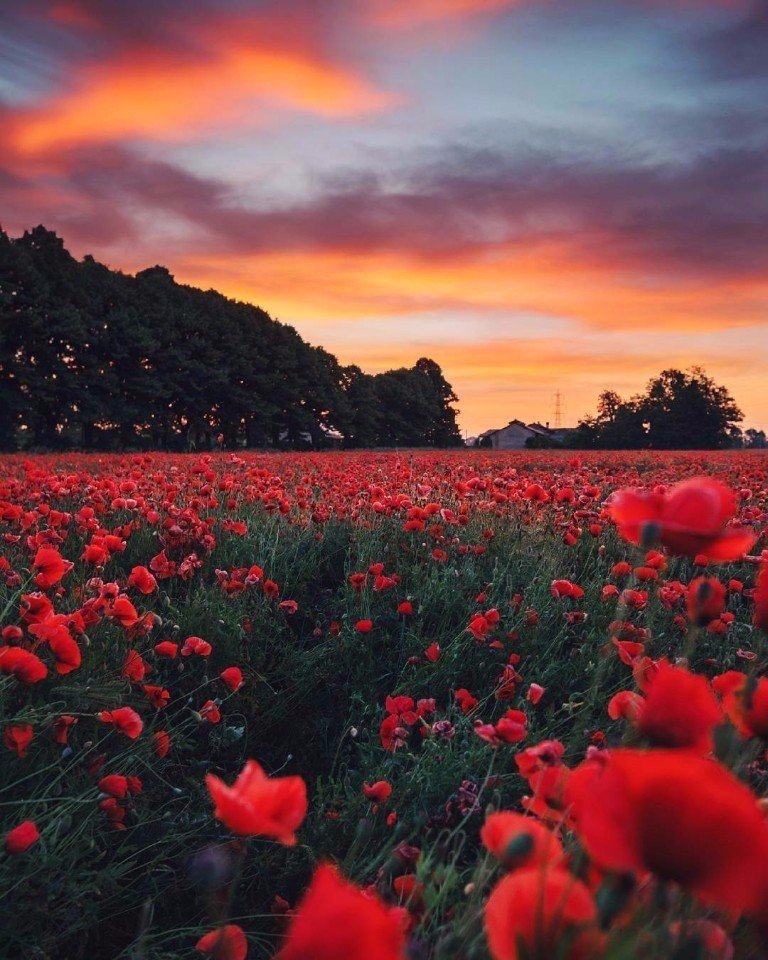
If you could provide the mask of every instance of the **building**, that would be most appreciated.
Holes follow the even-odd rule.
[[[522,420],[513,419],[504,427],[483,432],[476,439],[475,446],[504,450],[517,449],[523,449],[535,442],[539,442],[543,445],[556,445],[562,442],[565,430],[551,430],[548,425],[543,425],[536,422],[526,425]]]

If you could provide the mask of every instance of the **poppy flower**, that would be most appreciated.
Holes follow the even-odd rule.
[[[706,678],[661,660],[644,698],[637,702],[636,723],[639,731],[655,746],[690,749],[702,753],[711,753],[714,727],[722,720],[722,713],[716,698]]]
[[[502,878],[493,890],[485,907],[484,923],[492,960],[518,960],[522,958],[549,958],[557,956],[565,960],[586,960],[600,956],[602,939],[596,925],[597,909],[591,894],[584,884],[565,870],[557,868],[542,870],[539,865],[512,873]]]
[[[486,849],[508,869],[513,869],[537,865],[542,866],[560,859],[563,853],[562,845],[553,832],[542,823],[534,818],[511,811],[500,811],[488,815],[481,830],[480,839]]]
[[[167,731],[161,730],[155,732],[152,737],[152,743],[154,752],[157,757],[162,759],[169,753],[171,744],[170,738]]]
[[[246,936],[241,927],[235,924],[227,924],[206,934],[197,941],[196,951],[210,957],[214,960],[243,960],[247,957],[248,947]]]
[[[231,787],[213,774],[206,774],[206,784],[215,805],[214,815],[235,833],[244,836],[260,835],[270,837],[288,846],[296,844],[295,832],[303,821],[307,811],[307,794],[305,781],[299,776],[269,778],[255,760],[249,760]]]
[[[225,684],[230,691],[235,692],[242,686],[244,681],[242,671],[237,666],[225,668],[220,674],[220,678]]]
[[[111,711],[101,711],[97,716],[102,722],[113,725],[117,731],[122,733],[130,739],[137,739],[141,733],[143,726],[143,722],[137,712],[129,707],[121,707]]]
[[[759,629],[768,632],[768,562],[764,562],[761,567],[757,577],[754,593],[754,604],[753,623]]]
[[[669,750],[636,751],[622,748],[596,760],[587,760],[571,774],[566,790],[577,831],[595,863],[607,871],[653,873],[661,880],[676,882],[706,903],[739,912],[750,912],[759,909],[765,897],[764,865],[768,856],[768,826],[751,791],[717,762],[684,752]]]
[[[67,745],[69,734],[71,727],[78,723],[78,719],[70,715],[61,715],[53,722],[52,729],[52,737],[54,742],[60,745]]]
[[[20,647],[10,647],[2,646],[0,650],[0,672],[13,676],[22,683],[31,684],[38,682],[46,677],[48,671],[46,666],[35,654]]]
[[[284,944],[277,954],[274,960],[405,960],[405,936],[399,911],[390,909],[373,894],[369,894],[342,878],[332,865],[322,865],[316,870],[309,887],[290,924]]]
[[[30,820],[26,820],[11,830],[5,837],[4,846],[6,852],[10,855],[17,855],[23,853],[38,841],[40,835],[36,824]]]
[[[125,629],[129,629],[134,626],[139,622],[139,614],[135,607],[126,596],[121,595],[117,597],[111,605],[107,613],[110,618],[121,624]]]
[[[127,652],[125,660],[122,668],[121,675],[135,683],[141,682],[150,668],[136,650],[131,649]]]
[[[663,544],[671,554],[693,557],[701,554],[714,561],[726,561],[738,559],[750,548],[756,538],[752,530],[730,528],[726,525],[736,515],[737,503],[734,492],[717,480],[700,476],[684,482],[665,492],[624,489],[613,495],[607,510],[617,524],[621,536],[635,544],[649,546],[656,542]]]
[[[717,578],[700,576],[691,581],[686,596],[686,604],[688,617],[691,622],[703,627],[721,615],[724,609],[727,591],[725,587]]]
[[[363,788],[364,795],[370,800],[376,803],[381,803],[388,799],[392,792],[392,787],[390,783],[384,780],[380,780],[371,785],[364,783]]]
[[[157,581],[154,576],[146,566],[136,566],[132,569],[128,579],[128,584],[137,588],[142,594],[147,595],[152,593],[157,590]]]
[[[745,674],[738,671],[730,671],[713,679],[713,688],[722,695],[723,708],[727,716],[743,736],[768,738],[768,678],[748,678]]]
[[[48,589],[60,582],[64,575],[72,569],[73,565],[72,561],[66,561],[56,549],[51,547],[40,547],[37,551],[33,560],[32,569],[38,571],[34,578],[36,585],[42,589]]]
[[[212,649],[211,644],[199,637],[191,636],[185,640],[181,650],[181,655],[185,657],[193,655],[204,657],[210,656]]]
[[[152,706],[156,709],[162,709],[167,706],[170,700],[170,692],[161,686],[145,684],[143,690]]]
[[[363,619],[356,622],[354,626],[355,631],[359,633],[364,634],[370,633],[373,628],[373,622],[369,619]]]
[[[157,642],[153,649],[156,655],[170,659],[174,659],[177,657],[179,650],[179,645],[169,640]]]
[[[6,748],[15,753],[18,757],[23,758],[27,756],[29,747],[34,735],[34,729],[32,725],[27,723],[6,726],[3,732],[3,740]]]

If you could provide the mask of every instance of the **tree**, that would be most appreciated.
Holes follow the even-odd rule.
[[[40,225],[14,241],[0,231],[0,398],[4,415],[0,427],[0,448],[13,449],[18,445],[108,447],[154,446],[170,449],[210,449],[220,435],[225,445],[324,447],[340,431],[347,446],[402,445],[448,446],[461,441],[456,424],[455,395],[436,362],[423,357],[412,367],[371,376],[354,367],[342,367],[334,355],[303,340],[294,328],[277,322],[258,307],[176,282],[166,267],[156,265],[131,276],[109,269],[88,255],[80,263],[69,254],[58,236]]]
[[[597,416],[583,419],[568,444],[609,449],[718,449],[740,444],[742,436],[737,424],[742,420],[742,414],[726,387],[718,385],[699,367],[692,367],[687,372],[669,368],[648,382],[645,393],[625,400],[613,391],[605,391],[599,396]]]

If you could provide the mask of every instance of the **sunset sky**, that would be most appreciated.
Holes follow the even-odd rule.
[[[514,418],[552,420],[555,390],[563,395],[565,423],[593,410],[601,388],[631,394],[664,367],[699,363],[732,390],[751,426],[768,427],[768,4],[720,0],[34,0],[0,4],[0,225],[13,236],[40,222],[62,234],[70,250],[131,272],[161,262],[177,279],[255,303],[338,356],[373,373],[429,355],[440,363],[460,397],[461,427],[471,434]]]

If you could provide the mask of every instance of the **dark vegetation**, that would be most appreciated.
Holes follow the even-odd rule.
[[[277,322],[261,308],[178,283],[165,267],[155,266],[131,276],[112,270],[88,256],[76,261],[55,234],[39,226],[15,240],[0,232],[0,449],[84,447],[90,449],[209,449],[215,445],[289,448],[401,446],[447,447],[460,444],[453,391],[436,362],[423,357],[412,366],[370,376],[356,366],[342,366],[330,352],[306,343],[293,327]]]

